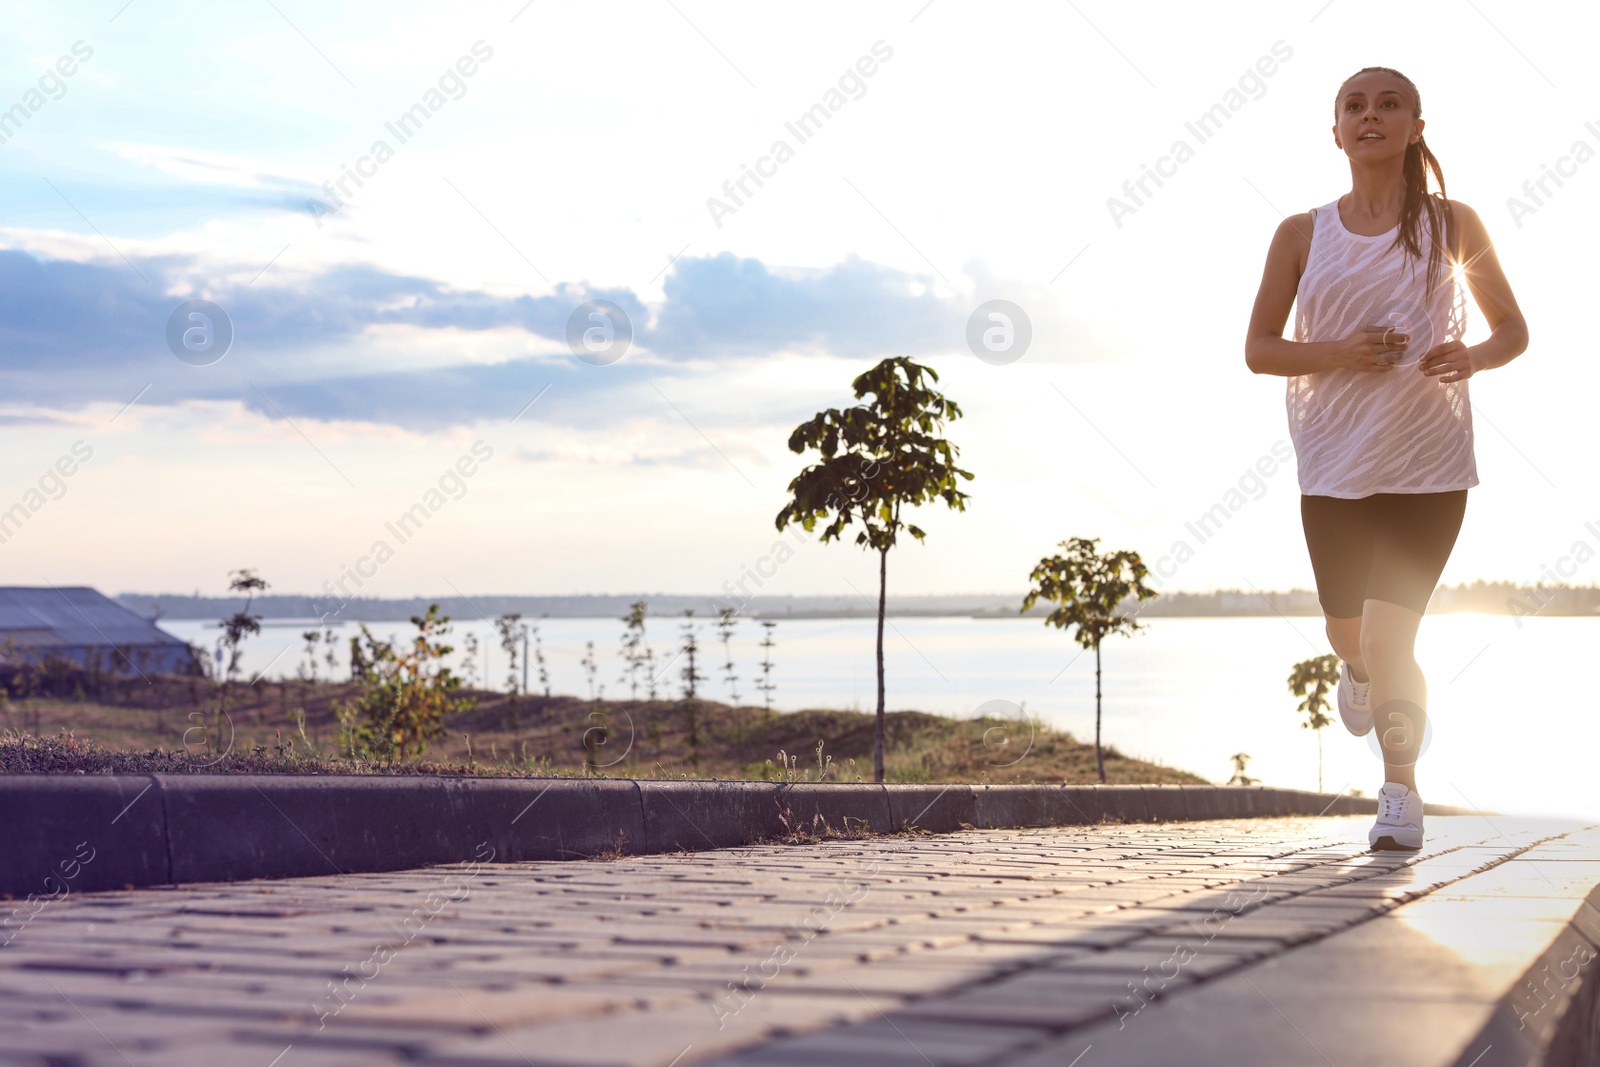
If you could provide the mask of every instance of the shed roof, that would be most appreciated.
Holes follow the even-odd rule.
[[[113,647],[183,646],[185,642],[161,630],[151,621],[89,587],[15,587],[0,587],[0,644],[13,639],[18,647]]]

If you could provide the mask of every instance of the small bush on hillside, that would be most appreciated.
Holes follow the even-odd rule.
[[[451,695],[462,686],[462,680],[440,662],[454,650],[437,639],[449,632],[449,617],[439,615],[439,606],[433,603],[425,616],[410,618],[418,631],[408,650],[397,649],[393,643],[377,640],[363,623],[362,627],[363,655],[368,664],[360,695],[353,701],[334,705],[341,727],[343,749],[351,758],[402,759],[420,757],[431,741],[444,734],[449,716],[473,709],[475,699]]]

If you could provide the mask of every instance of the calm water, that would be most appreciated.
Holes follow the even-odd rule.
[[[1575,668],[1600,646],[1600,618],[1507,618],[1464,613],[1429,616],[1423,624],[1417,653],[1428,678],[1431,740],[1419,767],[1419,789],[1427,800],[1519,814],[1600,815],[1593,763],[1600,750],[1600,697]],[[1308,788],[1317,786],[1317,743],[1284,684],[1294,661],[1329,651],[1319,618],[1150,619],[1136,637],[1110,639],[1104,647],[1104,739],[1128,754],[1182,768],[1219,782],[1230,777],[1232,753],[1250,753],[1249,773],[1268,784]],[[891,619],[886,635],[888,707],[968,716],[989,701],[1006,701],[1083,740],[1093,740],[1095,658],[1037,620]],[[781,620],[774,633],[774,706],[781,710],[815,707],[874,709],[873,619]],[[604,619],[544,619],[539,622],[553,691],[588,695],[583,646],[593,640],[607,696],[621,697],[620,622]],[[1336,722],[1323,733],[1325,786],[1330,792],[1352,787],[1372,796],[1383,780],[1370,737],[1353,739]],[[299,633],[306,625],[273,623],[245,645],[244,675],[292,676],[304,657]],[[450,639],[459,651],[466,632],[476,633],[483,648],[475,675],[504,688],[507,663],[489,620],[455,622]],[[743,703],[760,703],[753,685],[761,658],[759,625],[744,619],[731,644]],[[728,690],[719,675],[723,655],[708,624],[701,628],[702,695],[727,700]],[[163,628],[183,639],[214,648],[216,624],[168,621]],[[646,634],[659,656],[671,657],[678,639],[677,624],[662,618]],[[1029,730],[1021,725],[1007,732],[1007,760],[1026,750]],[[354,623],[338,627],[339,677],[346,676],[347,637],[357,632]],[[410,624],[373,624],[379,637],[404,636]],[[678,687],[681,660],[663,673],[662,692]]]

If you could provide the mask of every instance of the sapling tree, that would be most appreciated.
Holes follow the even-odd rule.
[[[680,675],[683,679],[683,697],[692,701],[697,695],[697,683],[706,680],[706,676],[698,671],[697,660],[699,651],[698,638],[698,628],[693,621],[693,609],[684,609],[685,621],[679,625],[682,636],[681,652],[686,664],[680,671]]]
[[[657,683],[659,679],[655,664],[656,657],[652,649],[646,646],[644,653],[644,666],[647,682],[648,699],[653,702],[658,699]]]
[[[522,679],[518,669],[527,634],[527,626],[521,622],[521,613],[508,612],[495,619],[495,625],[500,637],[500,643],[508,658],[506,722],[514,730],[520,726],[517,697]]]
[[[737,624],[734,609],[724,608],[719,610],[719,616],[715,624],[719,639],[723,646],[725,661],[723,665],[723,675],[730,692],[730,701],[736,708],[739,702],[738,680],[731,652],[731,640]]]
[[[519,692],[520,674],[518,668],[522,647],[522,640],[526,627],[521,622],[521,613],[509,612],[503,614],[493,622],[500,637],[501,648],[507,654],[508,662],[506,686],[508,693],[514,697]]]
[[[245,637],[259,634],[261,617],[250,613],[254,595],[269,588],[268,583],[257,575],[253,569],[246,568],[230,571],[229,591],[245,594],[245,603],[239,611],[221,620],[223,633],[222,642],[227,650],[224,693],[236,678],[241,657],[241,646]]]
[[[585,671],[588,683],[590,700],[603,698],[603,685],[600,686],[597,696],[596,683],[598,672],[598,663],[595,656],[595,647],[593,641],[587,641],[585,655],[579,662]]]
[[[1252,757],[1249,753],[1239,752],[1230,757],[1234,769],[1232,775],[1227,784],[1231,785],[1250,786],[1256,784],[1259,780],[1247,775],[1246,771],[1248,763]]]
[[[371,661],[364,651],[360,638],[352,635],[349,639],[350,659],[350,681],[360,681],[366,678],[371,668]]]
[[[686,665],[680,670],[684,688],[684,700],[682,704],[685,720],[686,743],[689,750],[692,765],[697,775],[700,767],[699,758],[700,733],[699,728],[699,703],[696,697],[698,683],[705,680],[705,676],[698,671],[698,630],[693,621],[694,611],[686,608],[683,613],[685,621],[679,625],[683,635],[681,653]]]
[[[317,681],[318,661],[318,652],[322,635],[320,630],[308,630],[301,633],[302,640],[305,642],[306,662],[300,665],[297,672],[302,680],[313,682]]]
[[[777,622],[770,620],[762,620],[761,625],[765,633],[759,647],[763,648],[763,658],[760,664],[762,672],[761,682],[755,687],[763,693],[765,709],[769,714],[772,710],[772,694],[776,688],[770,677],[774,664],[771,657],[772,650],[776,645],[773,635]]]
[[[792,452],[817,451],[821,461],[803,469],[787,487],[792,497],[775,518],[778,530],[797,522],[808,532],[823,523],[822,541],[838,540],[851,525],[859,525],[855,544],[878,553],[879,581],[876,642],[877,702],[874,735],[874,781],[884,781],[885,691],[883,646],[888,556],[902,531],[922,542],[926,531],[902,518],[904,510],[941,500],[951,509],[964,510],[969,496],[958,488],[958,479],[972,480],[973,474],[954,465],[959,450],[942,436],[946,422],[962,417],[959,406],[932,388],[937,372],[902,355],[886,359],[853,380],[854,395],[871,401],[846,409],[826,409],[795,429],[788,443]]]
[[[1327,713],[1329,706],[1329,694],[1336,689],[1339,678],[1339,658],[1331,653],[1299,661],[1292,668],[1287,684],[1292,695],[1303,698],[1297,710],[1305,714],[1307,719],[1300,726],[1314,731],[1318,745],[1318,791],[1323,791],[1323,748],[1321,734],[1323,728],[1332,724],[1333,720]]]
[[[1104,638],[1116,634],[1130,635],[1142,629],[1134,614],[1123,614],[1119,606],[1131,595],[1142,601],[1159,595],[1142,581],[1149,573],[1137,552],[1126,550],[1100,554],[1095,550],[1099,540],[1076,537],[1058,544],[1068,552],[1043,558],[1030,574],[1031,587],[1020,609],[1025,614],[1040,598],[1058,604],[1045,621],[1047,625],[1063,629],[1076,627],[1075,639],[1080,646],[1095,652],[1095,740],[1098,781],[1106,782],[1102,744],[1102,688],[1101,645]]]
[[[631,699],[637,699],[639,687],[639,673],[646,669],[645,640],[645,622],[647,601],[639,600],[631,604],[628,613],[622,617],[624,628],[621,644],[621,654],[625,668],[618,680],[628,682]]]
[[[481,646],[478,637],[473,632],[468,632],[463,639],[463,681],[465,686],[469,688],[476,688],[478,677],[478,658]]]
[[[530,630],[533,640],[533,657],[543,695],[547,698],[551,696],[550,681],[546,660],[543,650],[538,623],[530,625]]]

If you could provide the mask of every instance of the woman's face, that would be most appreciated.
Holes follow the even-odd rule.
[[[1353,77],[1341,88],[1337,102],[1336,123],[1333,128],[1336,144],[1353,160],[1374,162],[1403,156],[1407,146],[1421,137],[1424,126],[1423,120],[1416,118],[1410,92],[1405,82],[1391,74],[1373,70]]]

